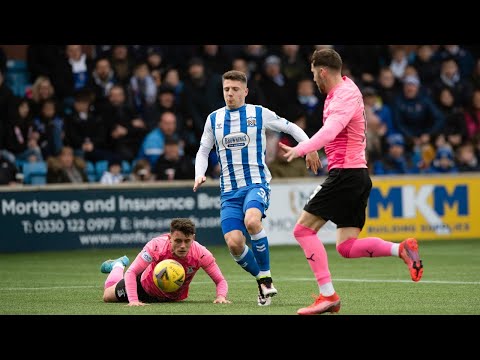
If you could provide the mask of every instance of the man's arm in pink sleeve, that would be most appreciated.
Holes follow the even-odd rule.
[[[319,150],[329,143],[334,140],[337,136],[344,128],[342,124],[334,119],[329,119],[317,133],[308,140],[303,141],[295,147],[296,151],[299,156],[303,156],[310,152]]]
[[[216,293],[217,297],[220,296],[227,297],[228,289],[228,284],[223,275],[218,265],[215,261],[212,261],[208,266],[204,267],[205,272],[210,276],[216,285]]]
[[[125,285],[129,302],[137,302],[139,301],[138,297],[137,284],[136,278],[145,270],[150,263],[146,261],[142,258],[141,253],[137,255],[134,261],[127,270],[124,275]]]

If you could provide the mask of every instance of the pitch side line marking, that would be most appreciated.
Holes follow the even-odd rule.
[[[104,285],[92,286],[87,285],[85,286],[80,285],[78,286],[66,286],[44,287],[12,287],[0,288],[0,291],[4,291],[47,290],[72,289],[100,288]],[[349,282],[382,283],[414,283],[412,280],[396,280],[364,279],[333,279],[333,282]],[[416,284],[438,284],[461,285],[480,285],[480,281],[453,281],[431,280],[421,280]],[[299,281],[315,281],[315,278],[286,278],[278,280],[290,282]],[[250,282],[253,280],[249,279],[250,280],[228,280],[229,283],[237,283]],[[193,281],[190,285],[203,284],[210,284],[210,281]]]

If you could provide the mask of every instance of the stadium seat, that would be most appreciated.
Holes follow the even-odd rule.
[[[130,174],[132,170],[132,166],[131,163],[125,160],[123,160],[122,163],[122,174],[125,176],[131,175]]]
[[[97,182],[97,178],[95,166],[92,162],[88,161],[87,160],[85,171],[86,171],[89,182]]]
[[[96,178],[98,182],[101,178],[104,172],[108,170],[108,161],[106,160],[100,160],[95,163],[96,177]]]
[[[8,87],[12,90],[15,95],[20,97],[24,97],[27,87],[30,86],[29,79],[29,74],[26,61],[22,60],[15,60],[11,59],[7,61],[7,68],[5,76],[5,80]]]
[[[23,168],[24,180],[24,184],[31,185],[42,185],[46,184],[47,164],[43,161],[39,162],[35,162],[31,163],[28,162],[24,163]]]

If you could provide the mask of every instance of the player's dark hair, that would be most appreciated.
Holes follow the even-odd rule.
[[[333,49],[329,48],[323,49],[318,49],[313,53],[311,58],[311,62],[314,67],[322,66],[330,68],[339,71],[342,69],[342,63],[343,65],[342,59],[338,52]]]
[[[188,237],[188,236],[196,234],[195,233],[195,225],[193,221],[187,218],[176,218],[171,221],[170,230],[171,234],[172,233],[176,231],[180,231],[181,232]]]
[[[222,82],[225,80],[239,81],[245,84],[247,84],[247,77],[245,73],[240,71],[235,70],[231,70],[223,74],[222,78]]]

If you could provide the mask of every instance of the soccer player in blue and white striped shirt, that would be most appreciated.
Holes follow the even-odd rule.
[[[277,294],[271,278],[268,239],[261,222],[269,205],[271,175],[265,161],[266,143],[265,129],[269,129],[290,134],[298,143],[309,138],[300,127],[279,116],[274,112],[264,107],[244,103],[248,93],[246,73],[232,70],[225,73],[222,78],[225,106],[211,113],[207,118],[199,149],[196,156],[195,167],[195,180],[193,191],[197,190],[206,179],[205,173],[208,166],[208,156],[214,144],[221,167],[220,183],[221,197],[221,224],[224,237],[230,252],[238,264],[256,278],[259,290],[258,305],[270,305],[271,297]],[[316,174],[320,164],[318,153],[314,151],[306,155],[306,165]],[[247,246],[244,232],[248,232],[252,241],[252,250]]]

